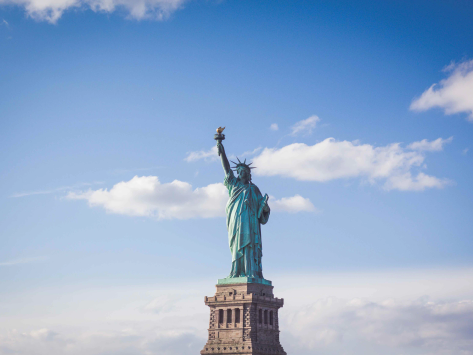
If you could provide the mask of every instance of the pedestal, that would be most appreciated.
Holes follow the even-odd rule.
[[[231,279],[221,279],[216,286],[216,296],[205,297],[205,304],[210,307],[210,319],[208,333],[208,340],[201,353],[203,355],[212,354],[216,355],[221,354],[259,355],[274,354],[287,355],[279,341],[279,323],[278,310],[283,306],[284,300],[274,297],[270,280],[263,283],[259,278],[256,282],[244,283],[227,283]]]

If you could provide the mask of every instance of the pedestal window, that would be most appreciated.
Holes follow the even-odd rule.
[[[218,315],[218,322],[220,323],[224,323],[224,310],[220,309]]]
[[[235,310],[235,323],[240,323],[240,309],[238,308],[236,309]]]

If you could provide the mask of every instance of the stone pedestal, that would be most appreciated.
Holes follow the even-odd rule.
[[[274,354],[287,355],[279,341],[279,324],[278,311],[283,305],[283,299],[274,298],[273,289],[269,280],[264,283],[228,283],[219,281],[215,296],[205,298],[205,304],[210,307],[210,320],[208,332],[208,340],[201,353],[202,355],[213,354],[222,354],[259,355]]]

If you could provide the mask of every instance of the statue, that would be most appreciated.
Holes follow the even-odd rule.
[[[232,255],[232,266],[230,274],[225,280],[229,279],[242,277],[256,279],[261,279],[257,282],[269,282],[263,278],[261,261],[262,253],[261,224],[266,224],[269,218],[270,213],[270,209],[267,202],[269,198],[267,194],[263,197],[257,186],[252,183],[251,178],[251,163],[246,165],[246,158],[243,163],[238,158],[238,163],[233,162],[235,166],[231,168],[222,143],[225,137],[222,133],[224,128],[219,127],[214,138],[217,142],[218,153],[220,157],[225,174],[224,184],[227,188],[229,193],[229,199],[226,206],[226,218],[230,250]],[[238,177],[235,177],[232,169],[237,172]]]
[[[232,255],[232,265],[230,275],[226,278],[217,280],[215,296],[205,297],[205,304],[210,307],[210,316],[207,342],[199,354],[203,355],[254,354],[263,355],[268,354],[287,355],[279,341],[280,332],[279,327],[279,309],[284,305],[284,299],[274,297],[272,282],[263,278],[261,260],[262,256],[261,225],[267,223],[270,213],[267,194],[263,197],[259,189],[251,181],[251,164],[238,160],[233,169],[237,171],[239,176],[235,177],[226,155],[222,142],[226,138],[222,133],[225,128],[219,127],[214,137],[217,142],[218,154],[221,158],[222,164],[225,174],[224,183],[229,193],[229,199],[226,206],[226,217],[230,250]]]

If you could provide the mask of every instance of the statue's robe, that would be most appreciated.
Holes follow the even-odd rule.
[[[224,184],[228,189],[230,197],[226,205],[227,225],[230,249],[232,256],[232,269],[229,277],[238,277],[242,276],[263,278],[261,262],[262,253],[261,224],[266,224],[269,218],[270,211],[262,211],[260,218],[258,220],[258,213],[264,202],[264,199],[258,187],[251,183],[245,184],[238,178],[236,178],[231,170],[224,179]]]

